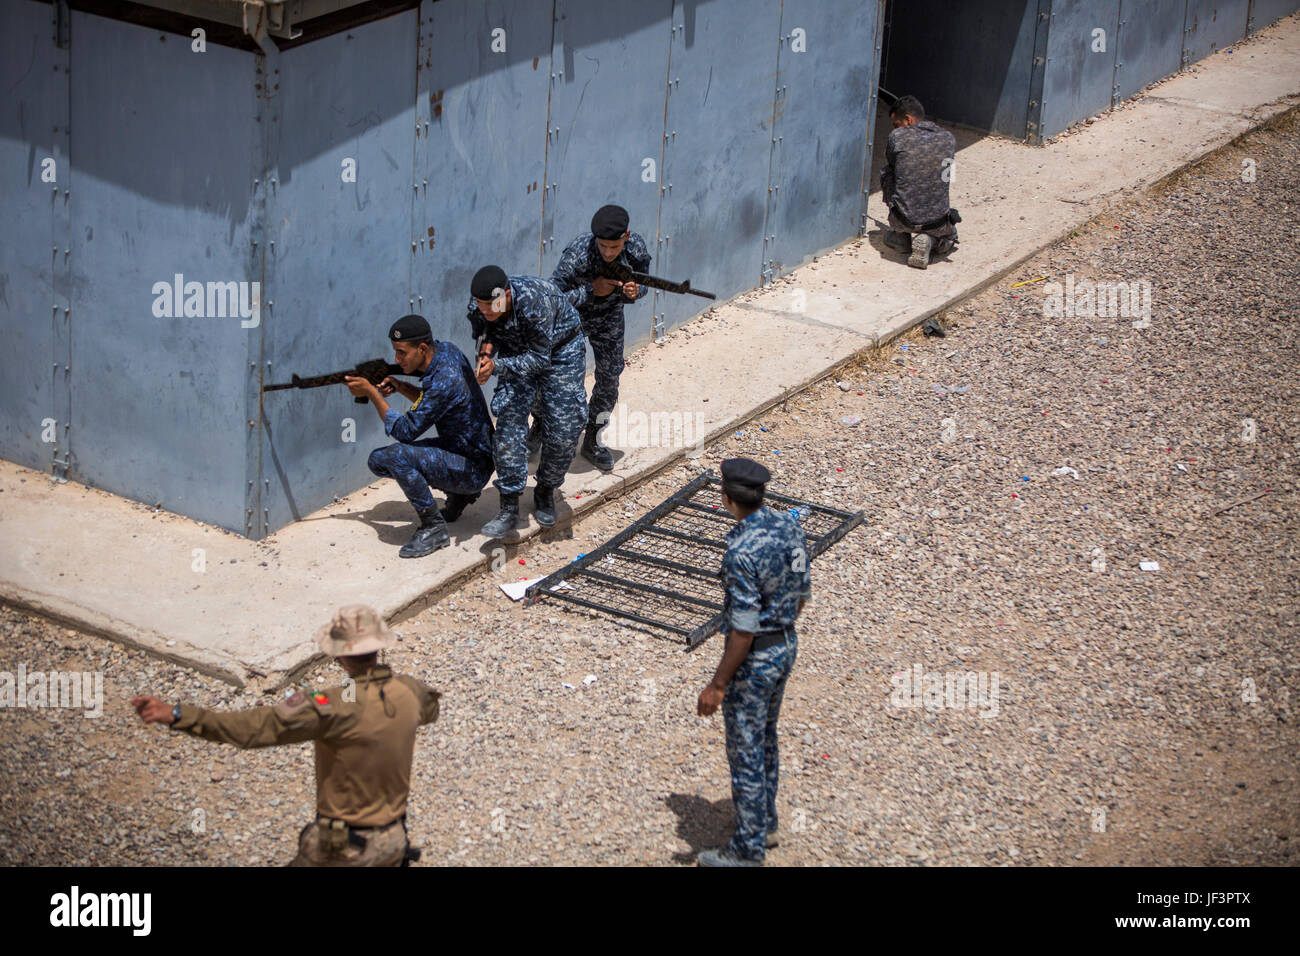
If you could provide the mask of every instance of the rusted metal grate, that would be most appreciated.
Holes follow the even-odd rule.
[[[720,478],[705,472],[601,546],[533,585],[526,592],[528,606],[548,597],[657,628],[682,637],[688,650],[696,647],[721,627],[724,593],[718,573],[725,548],[725,536],[735,521],[722,505]],[[765,505],[795,512],[809,542],[809,560],[814,559],[863,521],[864,512],[850,513],[770,492],[765,495]],[[563,582],[570,587],[556,591]]]

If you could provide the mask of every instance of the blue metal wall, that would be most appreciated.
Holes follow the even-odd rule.
[[[417,8],[268,56],[216,47],[193,53],[186,24],[174,34],[75,12],[63,43],[56,38],[57,6],[13,0],[0,6],[0,76],[9,95],[0,124],[0,190],[8,216],[0,274],[0,330],[8,343],[0,385],[0,455],[78,479],[258,538],[370,481],[365,456],[384,439],[378,417],[339,388],[260,395],[261,384],[337,369],[386,352],[386,326],[410,309],[426,314],[439,337],[471,347],[464,312],[470,275],[489,261],[516,273],[549,275],[565,243],[587,229],[592,211],[608,201],[624,204],[655,255],[654,271],[731,297],[858,233],[865,206],[881,6],[876,0],[550,0],[426,0]],[[259,322],[244,329],[239,316],[153,316],[153,284],[188,281],[259,283]],[[629,309],[628,349],[698,314],[704,300],[660,294]],[[40,159],[60,159],[58,191],[40,181]],[[41,442],[41,421],[57,419],[57,442]],[[341,175],[355,161],[356,182]]]
[[[930,114],[949,121],[1038,143],[1120,102],[1149,85],[1300,9],[1300,0],[985,0],[955,5],[947,0],[893,0],[889,8],[884,86],[895,93],[918,95]]]

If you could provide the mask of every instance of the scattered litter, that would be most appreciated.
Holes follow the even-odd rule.
[[[170,647],[175,646],[176,641],[173,639],[171,639],[166,641],[166,646]]]
[[[735,433],[734,437],[737,438],[742,438],[745,436],[745,432],[741,431],[739,431]]]
[[[606,563],[611,564],[615,563],[615,557],[612,555],[607,555],[605,558]]]
[[[1012,493],[1011,496],[1013,498],[1019,498],[1019,495],[1016,493]]]
[[[562,687],[568,689],[573,690],[571,689],[576,689],[575,686],[566,682],[562,682]]]
[[[526,562],[524,558],[520,558],[517,562],[521,565],[525,565]]]
[[[910,346],[907,344],[902,344],[899,346],[901,350],[908,350]]]
[[[1141,561],[1139,564],[1139,568],[1144,571],[1159,571],[1160,569],[1159,563],[1155,561]]]
[[[576,562],[586,556],[585,553],[579,553],[572,561]]]
[[[1181,463],[1176,463],[1176,466],[1180,471],[1187,472],[1187,469],[1185,465]]]
[[[510,598],[515,601],[519,601],[524,597],[526,589],[536,583],[544,579],[544,575],[533,578],[525,579],[515,582],[503,583],[499,585],[500,589]]]
[[[922,327],[924,335],[934,337],[946,337],[946,332],[943,326],[936,317],[931,317],[923,323]]]
[[[836,469],[837,472],[843,472],[843,468],[837,466]]]
[[[760,426],[760,431],[763,432],[767,432],[769,428]]]
[[[937,383],[931,383],[931,388],[941,396],[947,396],[947,390],[942,386]]]
[[[1010,286],[1010,288],[1015,288],[1043,281],[1048,277],[1045,276],[1041,276],[1036,278],[1015,283]]]
[[[576,590],[576,587],[572,584],[566,581],[562,581],[548,590],[552,592]]]
[[[1030,480],[1029,476],[1022,476],[1021,480],[1026,482]]]
[[[595,675],[589,674],[584,677],[583,681],[584,685],[588,685],[588,686],[597,681],[598,677]]]
[[[959,394],[964,393],[970,390],[971,386],[967,386],[955,387],[949,386],[949,390],[950,392]]]
[[[1074,480],[1079,480],[1080,476],[1077,470],[1067,466],[1060,466],[1051,473],[1054,476],[1063,476],[1068,475],[1072,476]]]
[[[780,455],[782,452],[779,450],[775,450],[774,449],[773,454]]]
[[[647,542],[647,537],[643,536],[638,539],[638,544],[643,544]]]
[[[840,424],[847,426],[854,426],[860,423],[862,419],[858,416],[850,415],[849,416],[845,416],[840,419]]]
[[[842,381],[837,381],[836,384],[839,389],[846,392],[850,390],[850,386],[848,382]]]

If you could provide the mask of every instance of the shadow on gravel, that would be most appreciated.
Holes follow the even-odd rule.
[[[678,818],[677,835],[691,847],[690,853],[674,853],[673,860],[678,863],[693,863],[701,850],[722,846],[730,840],[734,826],[734,813],[731,799],[722,799],[715,803],[697,795],[673,794],[665,798],[665,803]]]

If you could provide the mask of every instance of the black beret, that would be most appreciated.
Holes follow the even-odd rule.
[[[745,458],[730,458],[721,462],[720,469],[722,479],[728,483],[744,487],[762,488],[770,479],[771,475],[768,469],[755,461]]]
[[[394,322],[390,329],[389,335],[390,341],[417,342],[432,342],[432,335],[430,326],[424,318],[417,314],[409,314]]]
[[[489,300],[493,299],[508,287],[506,272],[500,267],[492,265],[482,267],[474,276],[471,285],[471,294],[475,299],[484,300]]]
[[[604,205],[593,216],[591,224],[591,231],[596,238],[606,240],[615,240],[621,238],[628,229],[629,221],[629,214],[623,207],[615,205]]]

